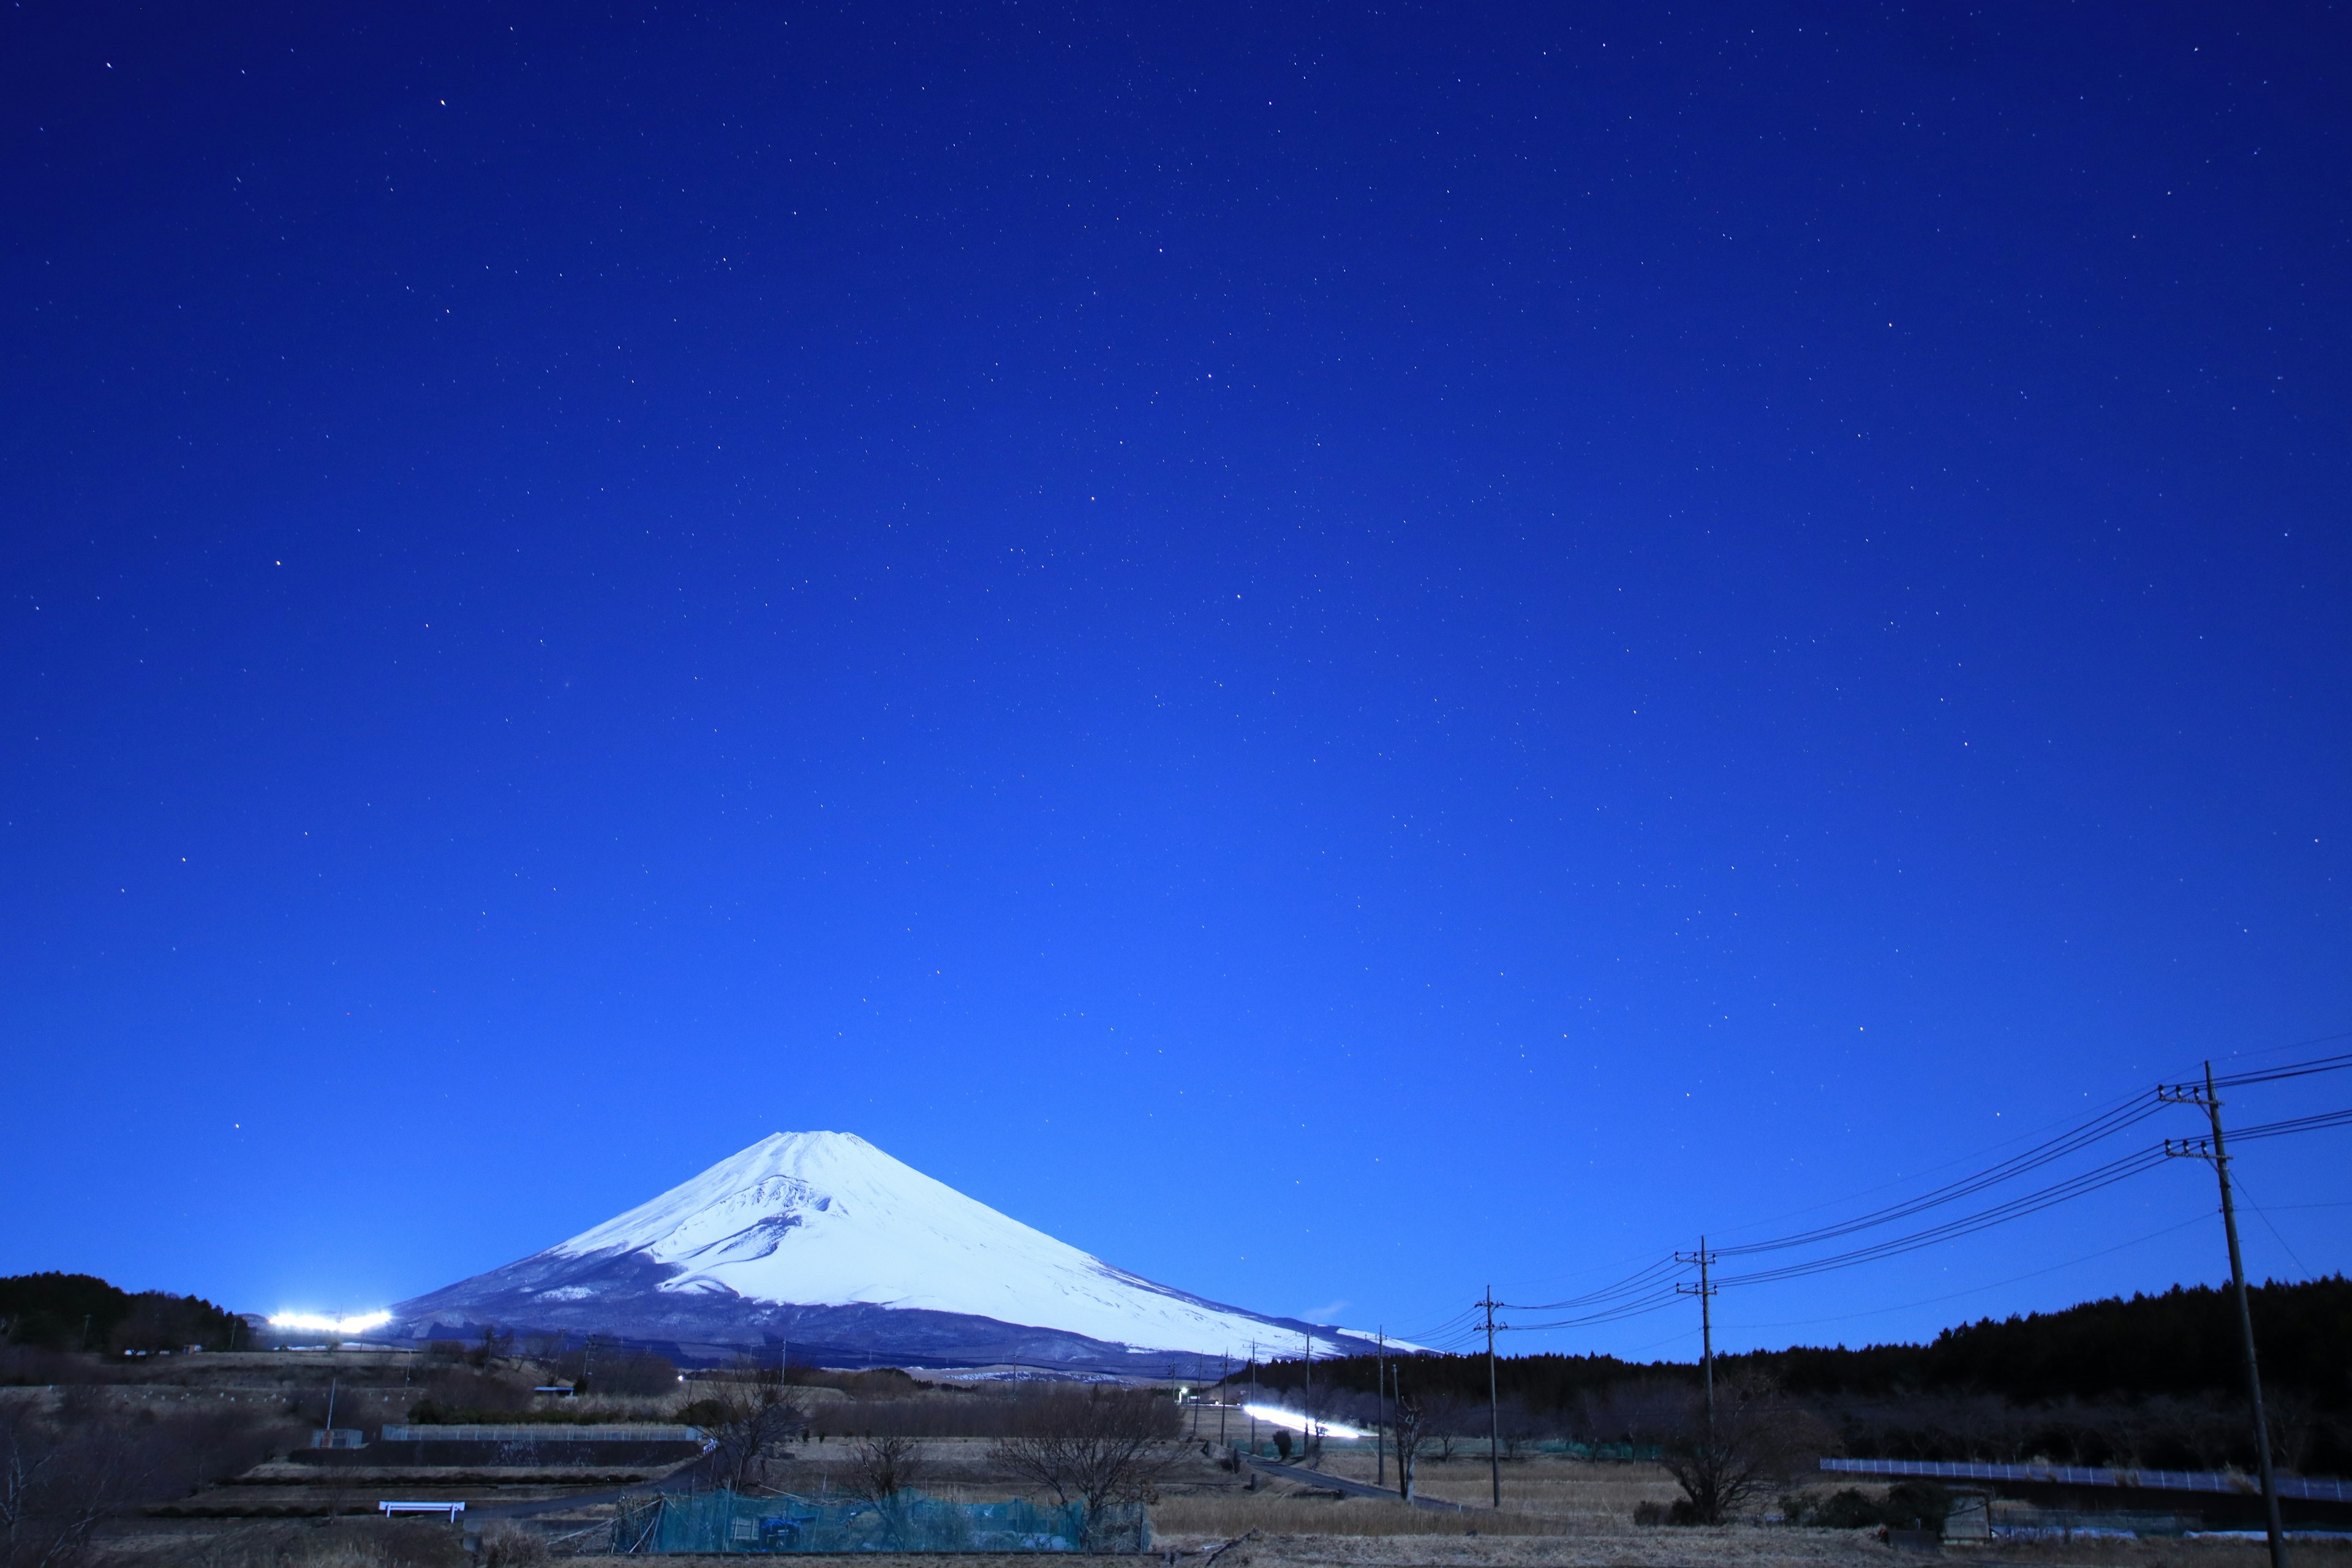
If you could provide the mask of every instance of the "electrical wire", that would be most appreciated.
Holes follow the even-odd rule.
[[[2306,1280],[2315,1278],[2264,1209],[2251,1193],[2241,1173],[2231,1178],[2238,1194],[2255,1213],[2277,1240]]]
[[[2116,1184],[2159,1165],[2168,1157],[2163,1145],[2132,1153],[2017,1197],[1923,1230],[1831,1256],[1737,1275],[1717,1277],[1717,1286],[1761,1284],[1825,1273],[1895,1256],[2021,1218]],[[2229,1135],[2232,1141],[2242,1142],[2352,1124],[2352,1108],[2252,1125]],[[2074,1145],[2082,1148],[2105,1135],[2101,1133]]]
[[[1508,1329],[1517,1331],[1533,1331],[1596,1325],[1640,1317],[1672,1306],[1681,1298],[1679,1293],[1669,1290],[1604,1310],[1586,1315],[1531,1323],[1523,1322],[1497,1325],[1498,1329]]]
[[[2313,1037],[2250,1053],[2231,1053],[2231,1059],[2242,1062],[2252,1062],[2288,1052],[2352,1039],[2352,1031],[2339,1031],[2317,1037]],[[2216,1079],[2216,1087],[2237,1080],[2235,1074]],[[2189,1082],[2189,1075],[2183,1074],[2179,1081]]]
[[[2161,1164],[2166,1157],[2160,1145],[2145,1149],[2053,1184],[1926,1229],[1831,1256],[1734,1275],[1717,1277],[1720,1286],[1758,1284],[1805,1277],[1872,1262],[1970,1234],[2030,1215],[2125,1180]]]
[[[1987,1190],[2086,1149],[2163,1111],[2168,1106],[2149,1091],[1995,1165],[1916,1197],[1852,1219],[1786,1237],[1716,1248],[1718,1257],[1738,1257],[1810,1245],[1896,1222]]]
[[[2273,1069],[2252,1071],[2219,1077],[2213,1081],[2216,1089],[2263,1083],[2352,1068],[2352,1051]]]
[[[1543,1311],[1569,1310],[1601,1303],[1640,1289],[1657,1279],[1678,1271],[1681,1266],[1670,1255],[1614,1283],[1577,1297],[1543,1303],[1496,1303],[1518,1310]]]
[[[1738,1323],[1742,1329],[1781,1328],[1850,1321],[1949,1301],[2071,1268],[2099,1258],[2131,1248],[2209,1221],[2212,1216],[2211,1210],[2125,1242],[2072,1258],[2054,1265],[1934,1298],[1853,1313],[1818,1319]]]
[[[1736,1237],[1790,1219],[1839,1206],[1844,1202],[1906,1186],[1914,1180],[1969,1164],[1996,1152],[2034,1140],[2048,1141],[2050,1129],[2083,1125],[2075,1117],[2054,1118],[1982,1148],[1842,1195],[1750,1221],[1709,1231],[1718,1238]],[[2136,1091],[2092,1110],[2084,1120],[2094,1121],[2137,1104],[2145,1091]]]
[[[1780,1237],[1717,1248],[1715,1257],[1746,1257],[1815,1245],[1890,1225],[1989,1191],[2095,1146],[2170,1108],[2172,1101],[2147,1090],[2124,1099],[2013,1156],[1924,1194],[1852,1218]],[[1992,1228],[2120,1183],[2166,1163],[2171,1140],[1923,1229],[1822,1257],[1712,1278],[1717,1288],[1780,1282],[1857,1267]],[[1492,1303],[1499,1309],[1520,1312],[1566,1312],[1567,1316],[1494,1325],[1497,1331],[1540,1331],[1621,1321],[1662,1310],[1685,1294],[1667,1281],[1683,1265],[1671,1255],[1582,1295],[1544,1303]],[[1475,1344],[1486,1332],[1484,1301],[1407,1338],[1444,1352]],[[2352,1068],[2352,1051],[2215,1078],[2215,1089],[2288,1079]],[[2245,1142],[2352,1124],[2352,1107],[2242,1127],[2227,1134],[2231,1142]],[[2249,1194],[2248,1201],[2284,1247],[2284,1237]],[[2302,1043],[2309,1045],[2352,1037],[2344,1034]]]
[[[2228,1131],[2225,1136],[2230,1143],[2239,1143],[2352,1123],[2352,1108]]]

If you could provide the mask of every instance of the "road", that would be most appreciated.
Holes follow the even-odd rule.
[[[1244,1459],[1258,1472],[1282,1479],[1360,1497],[1400,1501],[1394,1490],[1334,1476],[1306,1468],[1244,1455]],[[1455,1512],[1466,1511],[1462,1505],[1423,1497],[1412,1500],[1414,1507],[1434,1511]]]

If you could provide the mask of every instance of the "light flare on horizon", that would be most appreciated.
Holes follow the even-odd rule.
[[[1303,1414],[1284,1407],[1259,1404],[1245,1404],[1241,1407],[1245,1414],[1260,1421],[1294,1431],[1307,1433],[1311,1426],[1318,1436],[1347,1439],[1359,1438],[1371,1435],[1368,1430],[1359,1429],[1339,1422],[1326,1419],[1311,1420]]]
[[[387,1311],[379,1310],[340,1318],[316,1314],[291,1312],[270,1315],[268,1321],[272,1327],[348,1335],[356,1335],[389,1322],[392,1315]]]

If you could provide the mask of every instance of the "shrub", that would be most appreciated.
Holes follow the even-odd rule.
[[[1843,1489],[1823,1500],[1794,1495],[1783,1500],[1783,1512],[1789,1521],[1829,1529],[1847,1530],[1887,1526],[1902,1529],[1920,1528],[1941,1531],[1953,1505],[1950,1491],[1934,1480],[1907,1479],[1892,1486],[1883,1498],[1874,1498],[1854,1488]]]
[[[1952,1499],[1948,1489],[1931,1479],[1905,1479],[1890,1487],[1884,1504],[1884,1521],[1894,1528],[1921,1528],[1941,1531],[1951,1511]]]
[[[1856,1489],[1846,1488],[1804,1510],[1801,1521],[1822,1528],[1846,1530],[1877,1526],[1885,1521],[1880,1501],[1866,1496]]]
[[[545,1562],[550,1555],[545,1539],[537,1531],[512,1521],[498,1520],[487,1524],[480,1535],[480,1561],[485,1568],[514,1568]]]

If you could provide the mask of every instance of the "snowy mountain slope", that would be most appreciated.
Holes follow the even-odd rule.
[[[776,1133],[644,1205],[531,1258],[394,1309],[416,1335],[491,1321],[509,1327],[580,1328],[650,1340],[752,1342],[787,1333],[797,1343],[860,1360],[892,1360],[895,1340],[926,1364],[1021,1359],[1092,1367],[1175,1352],[1199,1357],[1298,1354],[1311,1331],[1316,1355],[1348,1354],[1367,1347],[1364,1335],[1229,1308],[1127,1273],[954,1191],[849,1133]]]

